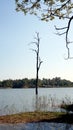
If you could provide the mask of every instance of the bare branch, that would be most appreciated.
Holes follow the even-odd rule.
[[[67,27],[57,28],[59,27],[54,26],[56,30],[62,30],[67,29]]]
[[[60,33],[59,32],[56,34],[61,35],[67,34],[66,35],[66,46],[68,53],[68,58],[70,58],[70,52],[69,45],[70,41],[68,39],[68,35],[70,27],[71,22],[73,18],[73,1],[71,0],[15,0],[16,5],[16,9],[17,11],[21,11],[26,15],[27,13],[36,15],[39,18],[44,21],[52,20],[56,18],[62,19],[66,19],[68,20],[68,24],[67,27],[60,28],[56,28],[57,31],[61,31],[61,30],[64,32]],[[33,38],[37,41],[32,43],[35,43],[37,46],[38,49],[40,47],[38,47],[40,42],[39,33],[35,33],[37,34],[37,37]]]
[[[39,46],[40,42],[39,33],[36,33],[37,36],[33,38],[37,41],[32,42],[30,42],[34,44],[38,47],[35,49],[30,49],[36,53],[36,96],[38,93],[38,79],[39,77],[38,76],[40,67],[42,62],[39,56]]]
[[[60,36],[66,34],[66,32],[61,33],[57,32],[58,33],[54,33]]]
[[[38,71],[40,69],[41,63],[43,63],[43,60],[42,62],[40,58],[39,56],[39,60]]]
[[[30,50],[31,50],[37,53],[37,50],[31,48]]]
[[[68,22],[68,23],[67,27],[57,28],[55,25],[55,29],[58,31],[65,30],[65,31],[61,33],[57,32],[56,34],[60,36],[61,35],[66,34],[66,46],[68,53],[68,54],[67,58],[64,59],[72,59],[73,57],[70,56],[70,51],[69,44],[73,42],[70,42],[68,39],[68,35],[70,28],[71,21],[73,20],[73,16],[71,16]]]
[[[73,15],[69,20],[66,32],[66,43],[68,43],[68,34],[70,27],[71,22],[73,19]]]
[[[38,47],[38,42],[31,42],[33,45],[33,43],[37,45]]]
[[[71,21],[73,20],[73,16],[72,16],[69,21],[68,24],[66,32],[66,47],[68,51],[68,58],[72,58],[70,56],[70,50],[68,46],[70,42],[68,40],[68,35],[70,27]]]

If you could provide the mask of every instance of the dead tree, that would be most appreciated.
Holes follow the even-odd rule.
[[[41,61],[39,54],[40,49],[39,51],[40,42],[39,33],[36,33],[36,37],[34,37],[35,41],[31,43],[34,43],[36,45],[36,49],[30,49],[36,53],[36,95],[38,95],[38,85],[39,75],[39,71],[41,64],[43,61]]]

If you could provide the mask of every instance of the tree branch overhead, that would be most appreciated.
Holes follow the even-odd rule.
[[[63,30],[63,32],[61,33],[58,32],[58,35],[63,35],[65,34],[66,43],[66,47],[68,52],[68,56],[67,57],[68,59],[71,58],[70,53],[69,44],[70,42],[68,37],[69,35],[70,26],[73,19],[73,0],[15,0],[16,6],[16,11],[21,11],[26,15],[27,13],[32,14],[37,16],[40,20],[48,22],[49,20],[53,20],[57,18],[61,19],[59,20],[64,19],[62,20],[67,19],[68,21],[68,22],[67,26],[62,28],[63,27],[59,28],[55,27],[56,30],[59,31]],[[38,35],[37,33],[37,37],[38,39]]]

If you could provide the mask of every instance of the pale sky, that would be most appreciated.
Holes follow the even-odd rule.
[[[15,9],[15,0],[2,0],[0,3],[0,80],[11,79],[16,79],[31,78],[35,78],[36,76],[36,56],[34,52],[29,49],[31,48],[35,49],[35,45],[29,44],[30,42],[34,41],[34,36],[36,36],[36,33],[34,32],[39,32],[40,38],[41,36],[40,47],[40,54],[41,60],[43,60],[39,73],[39,78],[46,78],[50,79],[56,77],[60,77],[63,79],[67,79],[73,81],[73,59],[69,60],[65,60],[64,58],[67,57],[67,50],[65,46],[65,35],[63,36],[58,36],[55,34],[56,32],[54,25],[56,25],[59,27],[67,26],[66,25],[67,21],[63,20],[64,21],[61,21],[57,19],[56,20],[51,22],[49,21],[48,23],[40,21],[39,19],[34,16],[29,15],[23,16],[25,15],[21,12],[16,12]],[[70,32],[69,36],[72,42],[73,40],[73,30],[71,29]],[[70,45],[71,49],[71,54],[73,57],[73,44]],[[73,22],[71,25],[71,28],[72,28]]]

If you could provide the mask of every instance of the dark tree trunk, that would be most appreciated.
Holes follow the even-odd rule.
[[[38,94],[38,85],[39,75],[38,77],[40,67],[42,62],[39,56],[39,46],[40,42],[39,33],[35,33],[37,34],[37,38],[36,36],[35,39],[37,41],[31,43],[34,43],[36,45],[37,49],[33,49],[31,50],[35,51],[36,55],[36,87],[35,85],[36,88],[36,92],[35,90],[37,96]]]
[[[37,51],[37,55],[36,68],[36,95],[38,95],[38,70],[39,72],[38,65],[38,53]]]

